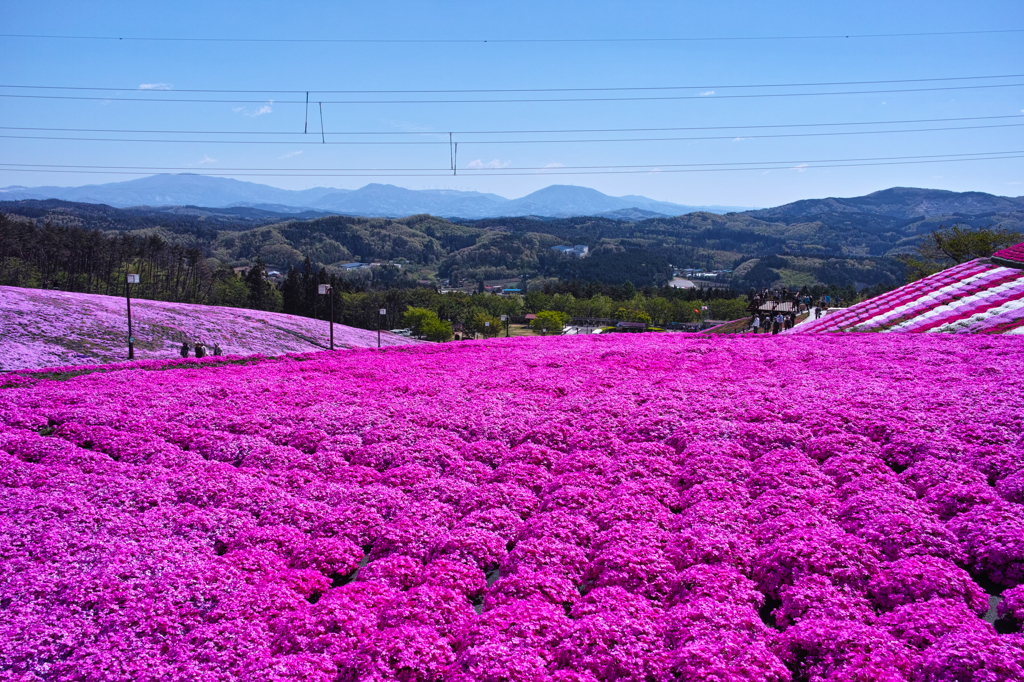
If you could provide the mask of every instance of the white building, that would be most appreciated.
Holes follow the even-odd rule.
[[[588,246],[584,245],[576,245],[572,246],[555,246],[551,248],[564,254],[580,258],[584,257],[588,254],[589,250]]]

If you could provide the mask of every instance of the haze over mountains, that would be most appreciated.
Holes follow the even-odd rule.
[[[566,185],[553,185],[518,199],[510,200],[495,194],[453,190],[412,190],[390,185],[373,183],[356,190],[317,187],[305,190],[288,190],[226,178],[188,174],[164,174],[122,182],[76,187],[29,187],[15,186],[0,189],[0,201],[14,201],[26,199],[59,199],[67,201],[107,204],[114,207],[151,206],[253,207],[283,213],[295,213],[311,209],[328,213],[373,217],[398,217],[427,213],[438,216],[470,219],[496,217],[538,216],[547,217],[602,216],[632,220],[660,216],[673,216],[698,211],[723,214],[748,208],[731,206],[687,206],[634,195],[612,197],[590,188]]]

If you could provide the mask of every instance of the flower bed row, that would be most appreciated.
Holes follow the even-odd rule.
[[[709,680],[1015,680],[1024,678],[1024,372],[1024,344],[1014,337],[796,336],[762,339],[646,335],[502,341],[338,354],[151,372],[125,369],[0,390],[0,608],[0,668],[27,680],[518,680],[563,682]]]
[[[940,272],[895,290],[818,319],[808,321],[795,328],[799,332],[847,331],[991,333],[1024,333],[1024,270],[996,265],[986,259],[977,259]]]

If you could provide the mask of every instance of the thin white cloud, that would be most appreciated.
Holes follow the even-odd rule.
[[[278,158],[285,159],[295,157],[302,154],[304,152],[301,150],[286,152]]]
[[[1010,181],[1005,184],[1009,185],[1018,185],[1023,184],[1019,181]]]
[[[711,90],[699,93],[699,96],[705,97],[706,96],[710,96],[715,94],[715,90]]]
[[[146,83],[138,85],[138,90],[172,90],[172,85],[165,83]]]
[[[477,159],[468,164],[467,168],[472,169],[496,169],[505,168],[509,166],[511,162],[509,161],[502,161],[497,159],[484,163],[481,159]]]
[[[809,164],[803,163],[805,164],[799,164],[791,168],[799,172],[803,172],[807,169],[808,165]]]
[[[733,139],[733,142],[739,142],[750,138],[741,137],[737,137]]]
[[[564,164],[557,162],[553,162],[545,165],[544,168],[546,169],[563,168]]]
[[[208,165],[217,162],[217,159],[212,158],[207,155],[205,155],[195,164],[200,166],[204,165]]]
[[[249,117],[258,117],[272,112],[273,99],[266,104],[261,106],[252,112],[249,112],[245,107],[232,107],[233,112],[242,114]]]

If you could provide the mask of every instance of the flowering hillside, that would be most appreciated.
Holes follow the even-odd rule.
[[[0,370],[22,369],[125,361],[127,355],[127,329],[126,300],[122,297],[0,286]],[[244,309],[132,299],[133,329],[136,359],[167,359],[177,357],[182,342],[214,344],[219,343],[225,354],[257,354],[270,355],[326,349],[329,344],[328,322],[283,314]],[[335,325],[335,348],[376,347],[377,332]],[[382,345],[401,345],[411,343],[409,339],[383,332]]]
[[[898,332],[936,332],[1002,334],[1024,334],[1024,268],[1024,264],[1013,267],[1005,267],[987,259],[978,259],[954,267],[816,320],[809,320],[795,327],[791,333],[837,331]],[[1013,249],[1024,250],[1024,244]],[[1008,258],[998,262],[1012,263]]]
[[[20,680],[405,682],[788,681],[1006,681],[1024,679],[1024,338],[871,335],[707,338],[681,335],[614,335],[500,340],[259,359],[253,364],[102,372],[57,381],[37,375],[8,378],[0,396],[0,669]]]

